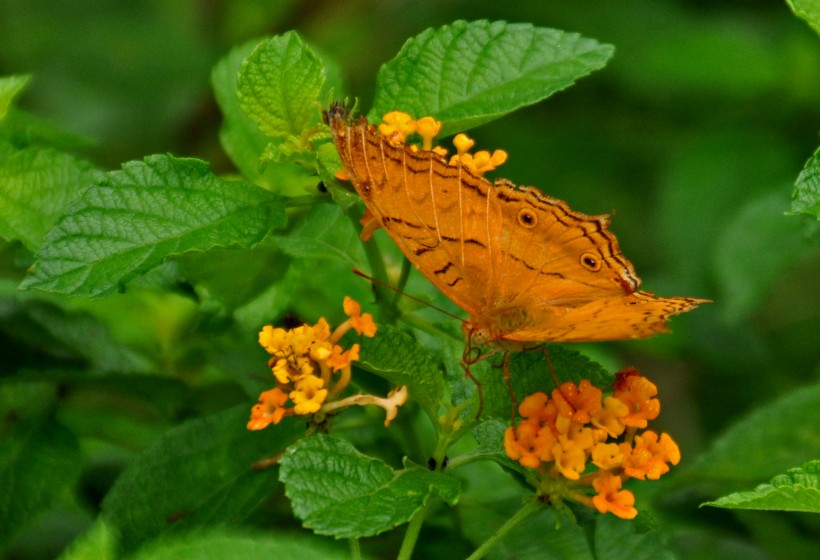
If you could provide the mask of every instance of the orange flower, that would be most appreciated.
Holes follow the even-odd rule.
[[[285,415],[287,411],[283,407],[289,396],[278,388],[275,388],[261,393],[259,397],[259,403],[252,408],[251,417],[246,427],[251,430],[261,430],[271,424],[278,424]]]
[[[657,480],[662,475],[669,471],[668,463],[677,464],[680,460],[679,448],[669,435],[664,433],[659,439],[654,431],[648,430],[634,437],[634,446],[630,451],[627,444],[620,444],[628,450],[625,454],[624,473],[632,478]]]
[[[647,379],[639,375],[632,374],[630,370],[624,370],[630,373],[624,377],[619,377],[613,397],[621,401],[627,406],[628,414],[619,420],[626,426],[637,428],[645,428],[649,420],[656,419],[660,412],[660,402],[652,397],[657,396],[657,387]]]
[[[552,394],[560,413],[571,417],[574,422],[585,424],[590,422],[592,417],[596,416],[601,412],[602,406],[601,401],[603,392],[584,378],[578,386],[571,382],[564,382],[559,389],[553,390]]]
[[[592,498],[592,503],[600,513],[605,513],[610,512],[623,519],[632,519],[637,516],[637,511],[634,505],[634,496],[629,490],[621,490],[622,482],[620,477],[612,475],[611,473],[604,471],[593,481],[593,487],[598,494]]]
[[[376,335],[377,328],[370,313],[361,314],[361,308],[358,302],[347,296],[344,297],[343,306],[345,312],[350,318],[350,324],[356,331],[359,335],[363,334],[368,337],[372,337]]]

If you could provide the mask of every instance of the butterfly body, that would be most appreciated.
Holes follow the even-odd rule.
[[[342,109],[334,107],[327,116],[346,173],[371,214],[413,264],[445,295],[470,315],[464,327],[469,340],[510,349],[547,341],[588,341],[646,337],[666,330],[667,317],[692,309],[705,300],[690,298],[661,298],[638,290],[640,282],[631,263],[623,257],[616,238],[608,229],[608,216],[589,216],[570,209],[565,202],[545,195],[533,187],[518,187],[503,179],[493,183],[458,164],[450,164],[434,151],[416,150],[384,137],[363,118],[351,123]]]

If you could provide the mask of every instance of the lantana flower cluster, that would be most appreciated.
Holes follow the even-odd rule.
[[[448,151],[440,146],[434,146],[434,140],[441,130],[442,123],[429,116],[414,120],[411,115],[398,111],[393,111],[384,115],[383,122],[379,127],[379,131],[388,141],[392,145],[397,147],[407,142],[408,137],[415,133],[421,137],[423,146],[410,145],[411,150],[416,151],[420,149],[433,152],[445,159]],[[479,151],[474,154],[468,153],[476,143],[462,132],[454,138],[453,143],[458,152],[450,158],[449,165],[462,165],[468,169],[474,174],[480,176],[485,172],[493,170],[506,161],[508,156],[504,150],[495,150],[492,154],[485,150]]]
[[[356,395],[340,400],[335,400],[349,384],[351,377],[351,364],[359,359],[359,343],[346,350],[336,343],[352,328],[360,335],[374,337],[378,328],[369,313],[361,313],[360,304],[348,297],[344,297],[343,307],[348,319],[332,331],[327,321],[323,317],[313,326],[307,324],[288,330],[267,325],[259,332],[259,343],[271,356],[268,363],[276,380],[276,386],[260,394],[258,403],[252,409],[247,428],[251,430],[260,430],[271,424],[278,424],[285,416],[298,415],[311,415],[321,412],[326,414],[351,405],[375,405],[384,408],[387,413],[386,426],[396,416],[398,407],[406,401],[407,389],[402,387],[390,393],[386,399],[371,395]]]
[[[657,387],[633,368],[627,368],[617,374],[614,393],[605,397],[602,391],[584,379],[577,385],[571,382],[564,383],[549,396],[541,392],[526,397],[518,407],[522,421],[506,430],[504,441],[505,451],[509,457],[549,478],[563,482],[563,496],[596,509],[602,513],[610,512],[621,518],[632,519],[637,515],[634,495],[621,487],[627,478],[656,480],[680,461],[679,447],[668,434],[645,430],[649,422],[660,414],[660,402],[656,399]],[[595,494],[589,498],[590,486]]]

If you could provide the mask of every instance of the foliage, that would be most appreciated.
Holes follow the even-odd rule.
[[[248,1],[212,5],[210,35],[195,28],[194,5],[136,2],[127,14],[70,1],[59,15],[43,3],[6,8],[0,31],[0,255],[0,339],[5,358],[0,377],[0,550],[10,558],[236,558],[298,556],[371,558],[467,556],[476,550],[492,558],[681,558],[814,557],[819,546],[808,537],[817,527],[818,391],[818,163],[817,140],[820,52],[817,3],[793,0],[781,6],[707,7],[695,2],[597,2],[594,15],[582,6],[499,7],[490,2],[471,5],[470,21],[446,3],[386,4],[354,17],[284,1],[273,14],[266,2]],[[503,453],[511,399],[554,388],[539,351],[513,355],[510,387],[487,360],[470,368],[483,390],[483,416],[476,422],[476,387],[459,365],[464,344],[458,322],[420,303],[458,310],[406,264],[386,235],[359,241],[361,202],[334,174],[341,167],[320,111],[349,92],[372,122],[393,108],[440,118],[445,136],[474,127],[480,143],[504,148],[511,156],[500,175],[535,185],[588,214],[618,210],[613,229],[651,291],[713,298],[716,304],[673,322],[674,335],[643,341],[548,348],[552,366],[560,380],[586,380],[611,391],[614,371],[633,362],[660,387],[661,427],[679,439],[683,460],[663,481],[633,484],[639,516],[630,522],[567,502],[555,509],[533,498],[531,473]],[[385,394],[392,386],[407,385],[411,399],[386,429],[383,416],[356,406],[310,427],[293,417],[259,432],[245,429],[251,407],[273,381],[256,337],[264,324],[339,323],[342,296],[357,298],[380,326],[375,339],[346,335],[342,343],[361,345],[352,392]],[[370,285],[349,271],[353,267],[404,290],[418,301]],[[38,41],[52,34],[58,47],[49,50]],[[105,67],[101,56],[127,57]]]

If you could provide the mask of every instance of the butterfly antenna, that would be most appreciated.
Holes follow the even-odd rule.
[[[407,298],[420,304],[436,310],[443,314],[460,322],[464,322],[464,319],[444,309],[401,290],[383,281],[373,277],[355,268],[351,272],[373,283],[388,289]]]

